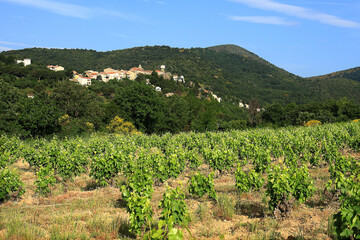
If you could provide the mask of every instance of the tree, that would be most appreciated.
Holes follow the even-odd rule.
[[[176,96],[171,96],[173,97],[168,98],[168,111],[167,126],[169,131],[174,132],[179,132],[185,130],[184,128],[189,124],[189,115],[190,113],[188,103],[182,98],[180,98]]]
[[[0,78],[0,131],[3,131],[9,133],[16,133],[21,132],[22,129],[17,120],[17,111],[16,106],[21,99],[24,98],[18,91]]]
[[[77,119],[82,119],[86,122],[87,121],[93,123],[97,129],[102,125],[102,121],[104,117],[104,113],[103,109],[104,105],[103,99],[87,89],[87,88],[79,85],[73,82],[67,81],[59,82],[51,95],[51,99],[55,102],[57,106],[63,114],[67,114],[71,117]]]
[[[109,116],[113,117],[116,115],[123,116],[128,121],[133,122],[136,128],[143,132],[149,133],[160,132],[164,132],[165,115],[164,110],[165,112],[166,106],[165,99],[150,86],[146,85],[136,82],[132,82],[131,84],[119,90],[116,95],[112,103],[109,104],[108,111]]]
[[[44,93],[37,95],[33,98],[22,98],[17,105],[18,119],[19,123],[22,127],[26,136],[31,135],[32,137],[39,136],[44,136],[52,134],[57,132],[60,130],[60,126],[58,123],[58,119],[60,116],[60,112],[55,103]]]
[[[284,117],[285,113],[283,108],[280,104],[276,103],[273,104],[268,106],[262,115],[262,119],[268,122],[270,122],[278,126],[282,126],[283,124]]]
[[[261,121],[261,116],[258,109],[260,109],[260,107],[258,101],[256,99],[252,99],[249,104],[249,107],[248,111],[250,116],[249,121],[252,126],[254,126],[258,125]]]

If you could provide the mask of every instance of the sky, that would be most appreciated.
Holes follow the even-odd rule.
[[[306,77],[321,75],[360,66],[360,0],[354,0],[105,0],[101,1],[95,0],[0,0],[0,51],[35,47],[56,48],[72,48],[91,49],[99,51],[108,51],[143,46],[164,45],[181,48],[206,47],[224,44],[236,44],[254,53],[273,64],[299,76]]]

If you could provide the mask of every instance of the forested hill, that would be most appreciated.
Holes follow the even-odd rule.
[[[360,67],[355,67],[357,68],[346,69],[348,70],[339,71],[332,73],[320,76],[312,77],[312,79],[333,79],[338,78],[354,80],[360,82]]]
[[[265,64],[269,64],[270,66],[270,63],[265,60],[261,58],[257,55],[239,46],[232,44],[227,44],[223,45],[219,45],[206,48],[217,52],[227,52],[227,53],[240,55],[244,57],[247,57]]]
[[[34,63],[45,65],[61,65],[68,69],[82,72],[89,69],[101,71],[105,68],[124,69],[129,69],[140,64],[146,69],[158,69],[161,64],[166,65],[166,70],[174,74],[184,75],[186,80],[198,83],[204,88],[212,91],[226,101],[235,103],[240,101],[247,103],[256,98],[263,107],[267,103],[276,103],[285,104],[293,102],[300,104],[316,101],[324,101],[330,98],[336,99],[346,97],[359,103],[360,95],[360,83],[353,80],[339,81],[318,81],[299,77],[273,65],[255,54],[235,45],[221,45],[216,47],[187,49],[179,48],[173,48],[166,46],[149,46],[104,52],[98,52],[93,50],[75,49],[49,49],[35,48],[3,52],[2,55],[13,55],[20,59],[25,58],[31,58]],[[341,89],[354,89],[351,94]]]

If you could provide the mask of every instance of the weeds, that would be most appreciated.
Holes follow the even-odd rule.
[[[195,210],[195,215],[197,219],[198,219],[202,222],[209,219],[210,217],[210,210],[207,204],[205,203],[201,203],[197,206],[199,207]]]
[[[235,212],[234,201],[227,195],[223,194],[221,195],[220,195],[217,201],[217,209],[216,214],[219,218],[227,220],[231,220]]]

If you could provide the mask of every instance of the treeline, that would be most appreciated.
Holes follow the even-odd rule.
[[[108,84],[113,86],[114,92],[107,97],[100,96],[90,89],[69,81],[61,81],[57,83],[50,93],[43,91],[34,94],[34,98],[28,98],[0,77],[0,131],[27,137],[44,136],[53,134],[68,135],[75,135],[92,131],[106,131],[106,127],[117,115],[132,123],[139,130],[145,134],[170,132],[175,133],[183,131],[210,131],[231,129],[237,124],[236,128],[247,128],[246,118],[247,112],[232,105],[222,105],[213,100],[205,100],[197,97],[190,93],[183,97],[174,96],[167,98],[161,93],[156,92],[153,87],[136,81],[111,82]],[[99,86],[94,85],[95,90],[99,90]],[[94,128],[88,128],[90,123]]]
[[[344,98],[340,100],[330,100],[326,102],[315,102],[301,105],[297,105],[294,103],[284,106],[277,104],[268,105],[265,111],[260,115],[264,125],[273,126],[302,125],[311,120],[317,120],[323,123],[329,123],[347,121],[356,119],[360,119],[360,105],[356,104],[352,101],[348,100]]]

